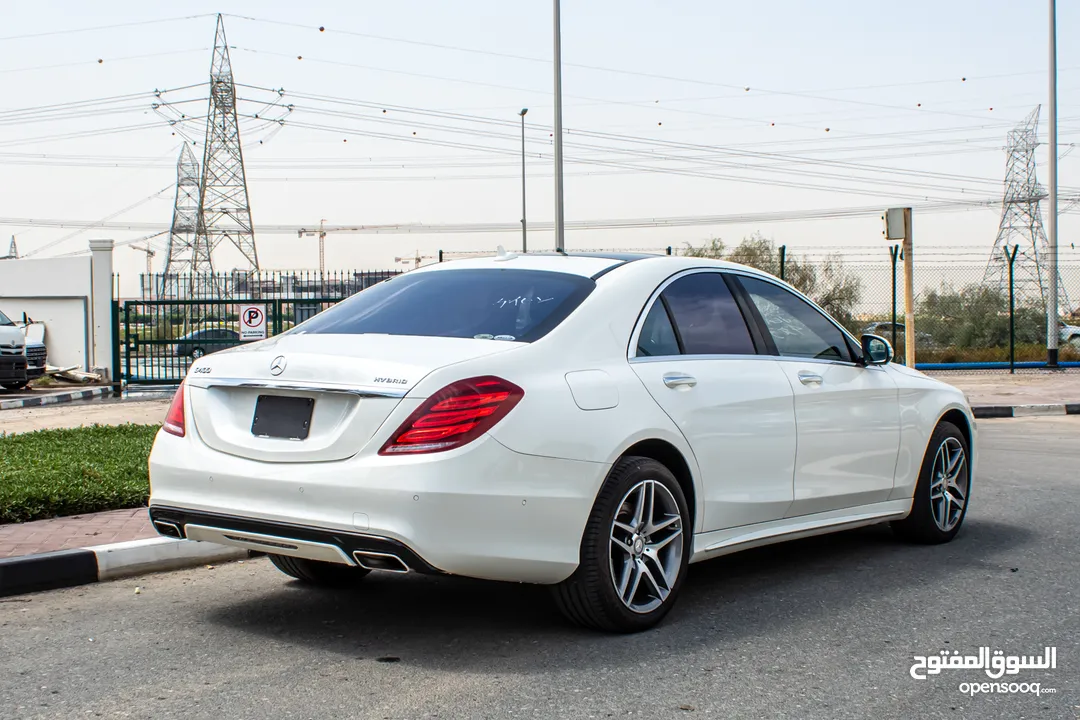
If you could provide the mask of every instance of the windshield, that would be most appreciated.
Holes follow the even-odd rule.
[[[13,326],[16,324],[8,318],[3,312],[0,312],[0,326]]]
[[[512,269],[462,269],[407,273],[371,287],[300,324],[290,332],[300,334],[379,334],[489,339],[524,342],[535,341],[549,332],[579,306],[596,285],[590,278],[558,272]]]

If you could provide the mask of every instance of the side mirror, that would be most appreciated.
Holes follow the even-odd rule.
[[[892,361],[894,354],[891,344],[885,339],[877,335],[865,334],[861,336],[861,343],[864,365],[868,366],[877,365],[885,365]]]

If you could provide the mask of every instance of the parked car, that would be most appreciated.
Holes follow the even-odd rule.
[[[1060,337],[1060,342],[1067,342],[1080,348],[1080,326],[1069,325],[1062,321],[1059,321]]]
[[[27,377],[28,381],[32,381],[44,376],[47,369],[47,362],[48,356],[46,344],[27,341],[25,349],[27,360]]]
[[[25,349],[25,337],[22,330],[4,314],[0,311],[0,387],[6,390],[18,390],[24,388],[28,382],[27,375],[27,359]]]
[[[864,334],[874,334],[891,340],[892,333],[895,325],[895,329],[897,340],[897,344],[900,345],[905,341],[906,329],[904,322],[893,323],[889,321],[878,322],[872,323],[862,330]],[[920,331],[916,329],[915,337],[917,345],[924,348],[932,347],[934,343],[932,336],[928,333]]]
[[[746,266],[700,258],[611,254],[501,254],[497,257],[430,265],[366,289],[279,336],[196,360],[175,396],[149,457],[151,519],[160,534],[262,551],[284,574],[313,585],[352,585],[371,571],[434,573],[549,585],[561,610],[573,621],[605,631],[636,632],[657,624],[677,600],[690,564],[755,546],[887,521],[904,540],[933,545],[954,539],[964,519],[976,460],[976,426],[963,392],[890,360],[892,347],[880,336],[855,337],[791,286]]]
[[[173,348],[173,354],[178,357],[189,357],[197,359],[211,353],[241,344],[238,331],[227,328],[203,328],[187,334],[178,339]]]

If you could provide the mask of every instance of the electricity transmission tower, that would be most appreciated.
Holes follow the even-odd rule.
[[[984,283],[998,285],[1004,293],[1008,292],[1008,261],[1005,255],[1005,249],[1016,244],[1019,248],[1014,268],[1014,289],[1018,303],[1032,304],[1045,308],[1049,299],[1048,271],[1043,265],[1043,258],[1048,251],[1048,241],[1042,222],[1040,201],[1048,196],[1037,180],[1035,154],[1038,145],[1037,129],[1041,105],[1036,107],[1028,116],[1008,133],[1006,175],[1001,219],[993,250],[984,277]],[[1063,308],[1068,306],[1063,285],[1058,279],[1059,297]]]
[[[210,282],[213,271],[210,248],[206,241],[206,234],[197,232],[198,228],[200,200],[200,176],[198,163],[189,146],[185,143],[178,158],[177,169],[177,182],[174,209],[168,243],[162,282],[161,297],[180,296],[179,283],[185,278],[200,285]],[[195,288],[189,288],[188,292],[194,293]]]
[[[205,140],[195,245],[208,248],[211,253],[225,240],[231,242],[246,259],[250,270],[258,271],[259,265],[256,249],[237,116],[235,86],[222,17],[218,14],[210,80],[210,97]]]

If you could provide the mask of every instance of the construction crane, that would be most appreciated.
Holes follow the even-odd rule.
[[[324,276],[326,271],[325,266],[325,240],[326,234],[324,227],[325,219],[319,221],[320,223],[318,232],[302,229],[298,230],[298,237],[312,236],[317,234],[319,241],[319,268],[320,276]]]
[[[147,294],[151,299],[153,296],[153,275],[152,258],[156,255],[156,251],[150,248],[149,244],[142,246],[133,244],[129,246],[133,249],[140,251],[146,254],[146,284],[145,286]]]
[[[422,260],[429,259],[437,259],[438,256],[420,255],[418,249],[414,257],[395,257],[394,260],[399,263],[404,264],[414,263],[414,269],[419,268]]]

